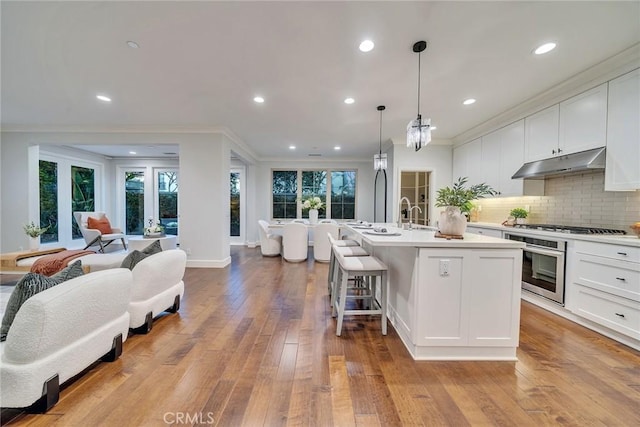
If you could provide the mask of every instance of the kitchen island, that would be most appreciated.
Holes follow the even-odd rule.
[[[415,360],[516,360],[516,350],[519,340],[522,251],[523,243],[466,233],[463,240],[436,238],[434,229],[401,230],[387,223],[386,229],[399,234],[386,236],[369,234],[370,230],[348,226],[349,230],[368,252],[388,265],[388,318]]]

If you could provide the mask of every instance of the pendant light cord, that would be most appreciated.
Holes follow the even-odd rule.
[[[418,85],[417,98],[417,102],[418,118],[420,118],[420,85],[421,65],[421,52],[418,52]]]
[[[382,111],[384,110],[380,110],[380,126],[379,143],[379,153],[381,157],[382,152],[381,151],[381,147],[382,129]]]

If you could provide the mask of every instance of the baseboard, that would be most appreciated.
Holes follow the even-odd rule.
[[[227,266],[231,263],[231,257],[227,257],[222,260],[187,260],[187,264],[186,267],[191,268],[223,268]]]

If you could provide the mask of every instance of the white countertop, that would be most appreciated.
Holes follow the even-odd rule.
[[[617,244],[635,247],[640,247],[640,239],[633,234],[621,235],[578,234],[574,234],[539,230],[516,228],[494,223],[470,222],[467,226],[474,227],[501,230],[501,231],[536,236],[544,236],[556,238],[561,238],[564,240],[580,240],[601,243]]]
[[[404,230],[400,229],[394,224],[374,224],[375,227],[384,227],[390,232],[397,232],[401,235],[389,236],[385,236],[373,235],[364,233],[367,229],[354,228],[350,226],[344,226],[351,231],[358,234],[364,241],[373,246],[434,247],[461,248],[489,248],[493,249],[498,248],[524,248],[524,243],[470,233],[465,234],[463,239],[447,239],[434,237],[435,229],[431,228],[426,228],[410,230]]]

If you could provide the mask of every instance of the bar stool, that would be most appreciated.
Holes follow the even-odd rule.
[[[339,279],[333,293],[336,294],[333,305],[333,317],[338,316],[336,331],[336,335],[340,337],[344,315],[366,315],[381,314],[381,323],[382,335],[387,335],[387,266],[374,256],[358,257],[346,257],[336,255],[339,266]],[[348,295],[348,287],[347,285],[349,278],[360,276],[366,277],[364,282],[367,286],[362,294]],[[368,309],[346,309],[347,298],[352,299],[367,299],[371,301]],[[376,292],[376,284],[378,276],[380,280],[381,302],[379,305],[375,298]]]
[[[334,248],[339,247],[358,247],[360,246],[358,242],[354,240],[338,240],[333,237],[330,233],[327,233],[330,245],[331,245],[331,250],[329,263],[328,282],[328,289],[329,295],[331,295],[333,286],[333,281],[336,269],[336,263],[334,251]],[[363,255],[351,255],[354,256],[365,256]]]
[[[353,247],[348,247],[332,246],[331,257],[328,276],[328,290],[329,294],[332,298],[331,301],[331,305],[333,305],[333,299],[335,286],[337,278],[336,278],[338,270],[337,265],[337,256],[350,257],[356,257],[369,256],[369,254],[366,250],[359,246]]]

